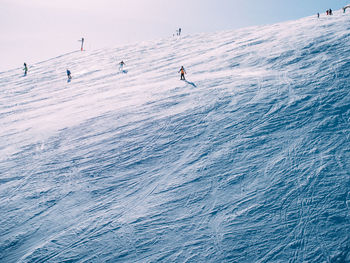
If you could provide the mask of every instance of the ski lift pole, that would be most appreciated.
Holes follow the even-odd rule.
[[[83,51],[84,38],[82,38],[82,39],[77,41],[81,42],[81,51]]]

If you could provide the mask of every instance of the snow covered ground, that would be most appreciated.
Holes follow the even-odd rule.
[[[295,21],[231,31],[170,38],[106,50],[74,52],[29,67],[28,76],[23,77],[20,69],[0,73],[0,262],[342,262],[350,262],[350,142],[350,84],[350,16],[339,11],[332,17],[309,17]],[[186,68],[188,82],[180,81],[178,71],[182,65]],[[117,71],[121,60],[126,62],[128,74]],[[73,80],[67,84],[65,70],[71,69]]]

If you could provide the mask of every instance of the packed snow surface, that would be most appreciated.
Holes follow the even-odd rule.
[[[0,73],[0,262],[268,262],[350,262],[350,145],[349,140],[350,124],[350,16],[339,11],[334,16],[308,17],[295,21],[231,31],[170,38],[106,50],[75,52],[29,66],[28,75],[24,77],[21,68]],[[179,69],[183,65],[187,72],[187,82],[179,80]],[[118,62],[125,60],[127,73],[120,72]],[[66,69],[71,69],[73,80],[67,84]]]

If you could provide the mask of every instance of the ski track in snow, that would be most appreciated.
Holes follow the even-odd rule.
[[[0,262],[320,262],[350,262],[349,214],[350,198],[349,159],[350,103],[348,79],[350,75],[349,16],[338,11],[331,17],[311,17],[273,25],[207,34],[201,34],[141,43],[113,49],[70,53],[30,66],[27,77],[21,77],[19,69],[0,73],[0,215]],[[187,71],[188,83],[179,80],[178,71],[182,64]],[[118,59],[126,61],[128,74],[118,72]],[[74,79],[68,84],[64,74],[68,67]]]

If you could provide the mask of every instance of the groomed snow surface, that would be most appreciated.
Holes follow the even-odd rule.
[[[20,69],[0,72],[0,262],[302,262],[350,262],[350,142],[350,84],[350,15],[338,11],[331,17],[310,17],[295,21],[232,31],[170,38],[106,50],[75,52],[30,66],[25,78]],[[186,68],[188,82],[180,81],[178,71],[182,65]],[[126,61],[127,74],[118,71],[120,60]],[[67,84],[66,68],[71,69],[73,80]]]

